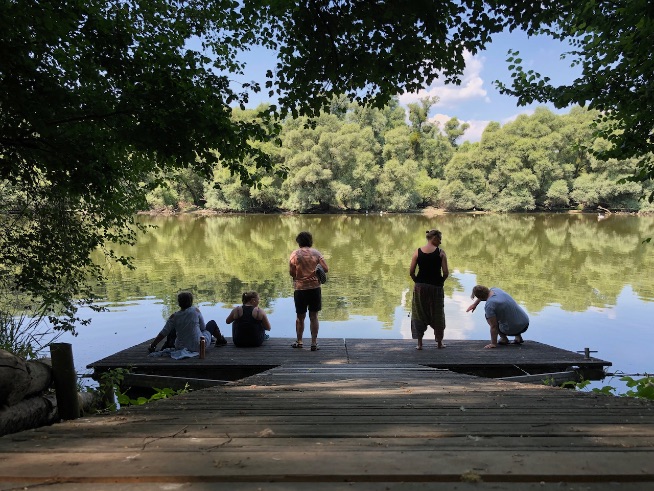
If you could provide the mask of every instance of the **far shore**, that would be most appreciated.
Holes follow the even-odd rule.
[[[447,210],[442,208],[430,207],[418,210],[403,212],[374,211],[340,210],[335,209],[305,212],[303,213],[279,210],[280,211],[271,211],[255,210],[246,212],[222,211],[197,207],[191,205],[177,209],[164,207],[138,212],[139,215],[156,216],[182,216],[186,215],[199,216],[251,215],[256,214],[287,215],[314,215],[318,214],[337,215],[356,214],[387,215],[421,214],[430,218],[450,214],[471,214],[475,215],[494,214],[500,214],[499,212],[479,210]],[[542,210],[511,212],[501,212],[501,214],[577,214],[622,215],[651,216],[651,212],[624,211],[622,210],[614,211],[603,209],[589,209],[585,210],[569,209],[561,209],[557,210]]]

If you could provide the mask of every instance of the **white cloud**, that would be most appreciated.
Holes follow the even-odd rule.
[[[459,119],[462,124],[466,123],[470,126],[465,132],[458,142],[461,143],[465,141],[476,142],[480,141],[484,130],[491,121],[487,120],[467,120],[467,121]],[[443,128],[444,124],[454,116],[438,113],[428,119],[433,123],[439,123],[440,128]],[[500,123],[502,126],[515,120],[520,115],[531,115],[534,111],[530,109],[521,111],[501,120]]]
[[[438,80],[430,87],[422,90],[416,93],[404,93],[399,96],[399,100],[401,104],[407,104],[417,102],[422,98],[427,97],[439,97],[439,102],[433,107],[453,107],[462,102],[477,99],[481,99],[485,102],[489,102],[487,95],[487,91],[484,87],[484,81],[480,75],[485,61],[484,57],[473,56],[469,53],[465,51],[464,56],[466,67],[462,76],[460,85],[445,85],[442,81]]]
[[[466,121],[470,126],[463,135],[460,139],[459,143],[465,141],[476,142],[480,141],[483,132],[490,121],[470,120],[472,121]]]

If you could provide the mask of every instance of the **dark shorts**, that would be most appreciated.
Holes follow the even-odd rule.
[[[297,314],[306,314],[308,308],[308,312],[316,312],[320,311],[322,307],[321,298],[321,288],[315,288],[317,289],[301,290],[296,290],[294,293],[294,299],[296,311]]]
[[[502,335],[509,336],[514,336],[519,335],[527,331],[527,330],[529,326],[528,324],[521,330],[518,331],[520,332],[514,332],[510,333],[506,332],[503,331],[500,326],[498,326],[498,330]]]

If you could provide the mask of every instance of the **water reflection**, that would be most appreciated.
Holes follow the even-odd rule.
[[[373,316],[387,326],[392,325],[404,292],[411,287],[408,268],[412,251],[424,243],[424,230],[438,227],[443,233],[443,246],[448,253],[450,268],[454,273],[446,283],[446,294],[451,300],[455,293],[469,293],[461,280],[461,273],[474,273],[478,282],[500,287],[509,292],[531,313],[537,313],[552,304],[570,313],[615,305],[618,296],[627,285],[644,301],[654,301],[654,280],[649,272],[654,264],[650,245],[641,242],[654,234],[654,219],[650,217],[613,216],[598,222],[594,215],[446,215],[429,219],[421,215],[293,216],[249,215],[211,217],[140,217],[141,222],[158,226],[141,238],[134,248],[118,250],[134,257],[135,271],[114,265],[102,290],[109,302],[116,303],[152,296],[163,300],[168,309],[176,309],[176,292],[181,289],[192,289],[200,303],[231,305],[240,301],[241,292],[248,289],[259,290],[264,305],[274,312],[280,299],[293,296],[288,271],[288,256],[295,246],[294,238],[300,230],[312,231],[315,246],[326,256],[330,266],[330,279],[324,290],[324,320],[345,320],[352,316]]]

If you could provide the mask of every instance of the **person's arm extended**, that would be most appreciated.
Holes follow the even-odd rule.
[[[166,323],[164,327],[160,332],[154,339],[147,349],[149,353],[156,351],[156,346],[164,339],[165,339],[172,330],[173,326],[173,318],[175,314],[173,313],[169,318]]]
[[[481,301],[481,300],[477,298],[467,309],[466,312],[474,311]]]
[[[149,344],[148,351],[149,353],[153,353],[156,349],[157,346],[159,342],[160,342],[167,337],[161,333],[159,333],[154,339],[150,345]]]
[[[487,321],[490,327],[490,331],[491,343],[485,346],[484,348],[497,348],[497,342],[499,331],[497,317],[493,316],[495,317],[487,318]]]

